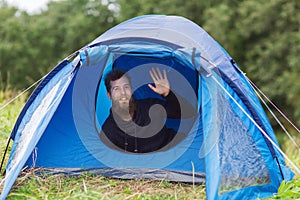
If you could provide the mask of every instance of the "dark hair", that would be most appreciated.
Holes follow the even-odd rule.
[[[128,79],[128,80],[131,85],[131,80],[127,73],[126,73],[123,71],[119,69],[115,68],[114,68],[109,72],[107,73],[104,79],[105,84],[107,92],[110,93],[110,91],[111,87],[110,82],[113,81],[117,80],[124,76]]]

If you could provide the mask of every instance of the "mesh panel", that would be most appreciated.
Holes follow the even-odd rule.
[[[219,118],[219,125],[221,125],[221,132],[218,145],[219,151],[221,177],[219,191],[220,194],[230,191],[250,186],[264,184],[270,182],[269,171],[252,137],[247,128],[242,121],[234,112],[228,102],[220,93],[218,96],[218,115],[222,117]]]

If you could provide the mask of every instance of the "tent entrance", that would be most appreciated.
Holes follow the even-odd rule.
[[[198,108],[198,84],[199,86],[198,74],[196,70],[190,66],[186,66],[186,64],[176,57],[172,56],[174,50],[167,47],[162,47],[161,45],[152,47],[148,45],[145,52],[137,54],[131,43],[130,46],[130,53],[123,50],[117,49],[117,51],[112,47],[108,47],[113,50],[110,54],[105,67],[104,67],[102,75],[100,75],[95,101],[95,113],[96,117],[95,124],[98,134],[101,134],[101,127],[110,113],[111,103],[106,94],[107,93],[104,82],[104,78],[108,72],[114,69],[119,69],[127,73],[131,80],[134,99],[139,100],[150,98],[164,100],[161,96],[153,92],[147,85],[154,83],[150,76],[149,71],[153,68],[158,68],[162,71],[165,70],[173,92],[182,97],[192,105],[197,113]],[[166,122],[166,127],[175,131],[181,133],[176,140],[180,140],[188,134],[193,126],[196,116],[182,119],[172,119],[168,118]],[[157,52],[159,48],[165,48],[165,54],[154,52],[146,52],[150,49],[156,49]],[[178,142],[174,142],[173,144],[164,150],[174,147]],[[137,48],[141,48],[139,44]],[[119,150],[124,151],[124,149],[120,149]]]

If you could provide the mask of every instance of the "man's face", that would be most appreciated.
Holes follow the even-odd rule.
[[[129,81],[126,76],[122,76],[120,79],[113,81],[110,82],[111,87],[110,91],[111,92],[107,94],[108,96],[112,101],[112,105],[114,109],[120,109],[124,111],[126,110],[127,112],[129,109],[129,104],[132,93],[132,89]]]

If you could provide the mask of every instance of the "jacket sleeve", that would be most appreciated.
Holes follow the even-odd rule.
[[[192,104],[183,97],[180,95],[171,91],[170,92],[165,98],[166,102],[165,100],[164,106],[166,110],[168,118],[188,118],[193,117],[195,116],[197,112],[196,105],[193,106]]]

